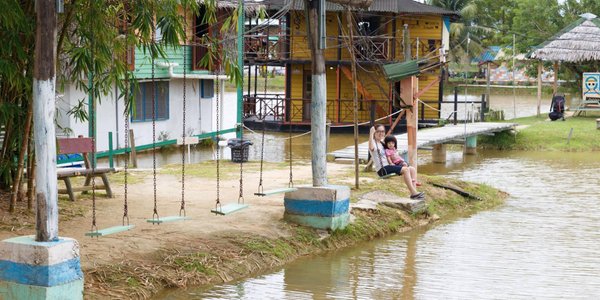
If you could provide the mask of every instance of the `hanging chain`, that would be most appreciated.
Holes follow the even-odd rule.
[[[262,126],[261,147],[260,172],[260,177],[259,182],[258,193],[263,193],[264,188],[263,185],[263,174],[264,152],[264,143],[265,139],[266,123],[266,113],[262,118]],[[264,76],[265,75],[264,92],[264,96],[266,99],[267,92],[268,74],[268,69],[266,65],[265,64]]]
[[[218,77],[219,73],[218,71],[216,77],[215,75],[216,85],[216,144],[217,142],[216,151],[216,177],[217,181],[216,192],[216,198],[215,211],[221,211],[220,194],[220,154],[219,147],[218,142],[219,144],[220,126],[220,88],[219,81]]]
[[[179,215],[186,217],[185,204],[185,160],[186,138],[186,74],[187,76],[186,67],[186,47],[183,47],[183,116],[182,135],[182,139],[183,143],[181,151],[182,166],[181,179],[181,203]],[[187,42],[187,37],[186,33],[187,27],[187,9],[188,8],[184,7],[184,46]]]
[[[128,19],[127,4],[125,7],[125,14],[124,21],[125,19],[124,29],[126,38],[125,39],[125,47],[126,51],[125,58],[126,67],[125,80],[124,103],[124,107],[131,107],[127,105],[127,101],[129,101],[129,60],[128,62],[129,55],[129,51],[127,39],[128,29]],[[128,176],[129,154],[125,155],[124,176],[124,195],[123,214],[123,218],[122,222],[123,226],[129,225],[128,206]],[[127,111],[124,111],[125,143],[125,149],[129,148],[129,115]]]
[[[90,99],[91,103],[90,108],[91,106],[90,119],[92,132],[92,153],[91,162],[92,173],[87,176],[91,176],[92,192],[92,221],[91,232],[93,233],[98,231],[96,221],[96,196],[95,192],[96,188],[95,179],[95,175],[94,177],[96,166],[95,162],[96,152],[96,135],[95,120],[96,116],[95,107],[95,95],[94,90],[95,86],[93,81],[93,77],[95,74],[95,60],[94,56],[95,52],[94,33],[94,28],[91,31],[91,44],[90,57],[92,66],[90,72],[90,91],[91,95]],[[94,5],[92,2],[92,10],[94,9]]]
[[[153,220],[158,220],[159,218],[157,207],[157,195],[156,172],[156,102],[157,98],[156,93],[155,70],[155,59],[154,54],[151,50],[151,65],[152,97],[152,142],[153,174],[153,197],[154,203],[153,216]],[[154,22],[151,22],[152,30],[152,45],[155,46],[155,27]],[[156,224],[161,224],[157,222]]]
[[[378,144],[380,144],[380,142],[376,141],[375,144],[376,151],[378,155],[380,161],[381,169],[383,169],[384,173],[384,175],[380,175],[380,176],[384,176],[387,175],[387,170],[384,168],[383,163],[382,156],[379,150]]]
[[[242,124],[239,124],[240,136],[241,147],[241,151],[240,168],[239,190],[238,204],[242,204],[244,203],[243,190],[243,159],[245,155],[244,151],[247,149],[244,144],[243,133],[243,128]]]

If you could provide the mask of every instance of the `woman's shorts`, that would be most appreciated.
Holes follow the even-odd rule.
[[[377,171],[377,174],[380,176],[384,176],[390,174],[394,174],[401,175],[402,166],[392,165],[387,165]]]

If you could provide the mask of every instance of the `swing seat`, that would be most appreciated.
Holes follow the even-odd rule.
[[[379,179],[387,179],[389,178],[398,175],[395,173],[390,173],[392,174],[388,174],[381,176],[379,176]]]
[[[155,224],[159,224],[168,222],[172,222],[176,221],[185,220],[189,219],[189,217],[181,216],[167,216],[169,217],[165,217],[156,219],[147,219],[146,221],[149,223]]]
[[[216,208],[211,210],[211,212],[217,214],[221,215],[225,215],[233,213],[246,208],[250,206],[247,204],[239,204],[235,203],[233,204],[229,204],[221,206],[221,208]]]
[[[269,190],[261,192],[254,193],[254,195],[261,196],[266,196],[270,195],[283,193],[296,191],[299,189],[291,187],[293,188],[284,188]]]
[[[115,226],[95,231],[92,231],[85,233],[85,236],[96,237],[108,235],[117,233],[129,230],[135,227],[135,225],[127,225],[123,226]]]

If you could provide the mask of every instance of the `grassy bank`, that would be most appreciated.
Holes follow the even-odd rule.
[[[130,258],[114,264],[95,266],[84,270],[86,278],[86,298],[147,298],[165,288],[179,288],[217,284],[238,279],[279,267],[301,256],[312,255],[351,246],[361,242],[409,230],[432,222],[439,217],[443,220],[457,216],[464,216],[499,205],[507,195],[487,186],[439,177],[422,176],[423,185],[422,189],[428,196],[426,212],[419,214],[409,214],[400,210],[382,207],[376,212],[353,211],[354,221],[344,229],[328,233],[286,223],[282,221],[275,225],[285,233],[278,236],[256,233],[250,234],[237,231],[222,231],[208,237],[191,237],[195,243],[175,243],[139,258]],[[351,200],[356,201],[361,194],[376,190],[385,190],[403,196],[407,195],[406,187],[392,179],[382,181],[375,178],[373,173],[361,174],[361,190],[353,191]],[[452,184],[481,197],[482,201],[470,201],[450,191],[433,187],[433,182]],[[345,179],[353,177],[348,173]],[[340,181],[332,184],[345,184]]]
[[[494,136],[479,136],[478,141],[479,145],[486,148],[504,150],[527,150],[550,151],[600,151],[600,130],[596,130],[596,119],[600,115],[584,117],[571,117],[563,121],[558,120],[553,122],[549,121],[546,114],[541,117],[529,117],[510,120],[510,122],[514,122],[519,124],[516,134],[507,132],[501,133]]]

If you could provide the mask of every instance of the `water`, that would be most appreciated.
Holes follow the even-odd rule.
[[[512,194],[501,207],[428,228],[360,245],[354,248],[325,255],[301,259],[275,272],[206,290],[178,291],[161,295],[161,299],[561,299],[597,299],[600,294],[600,193],[600,157],[595,153],[563,153],[487,152],[465,159],[458,152],[450,152],[448,164],[442,165],[427,164],[420,167],[421,172],[486,183]]]

